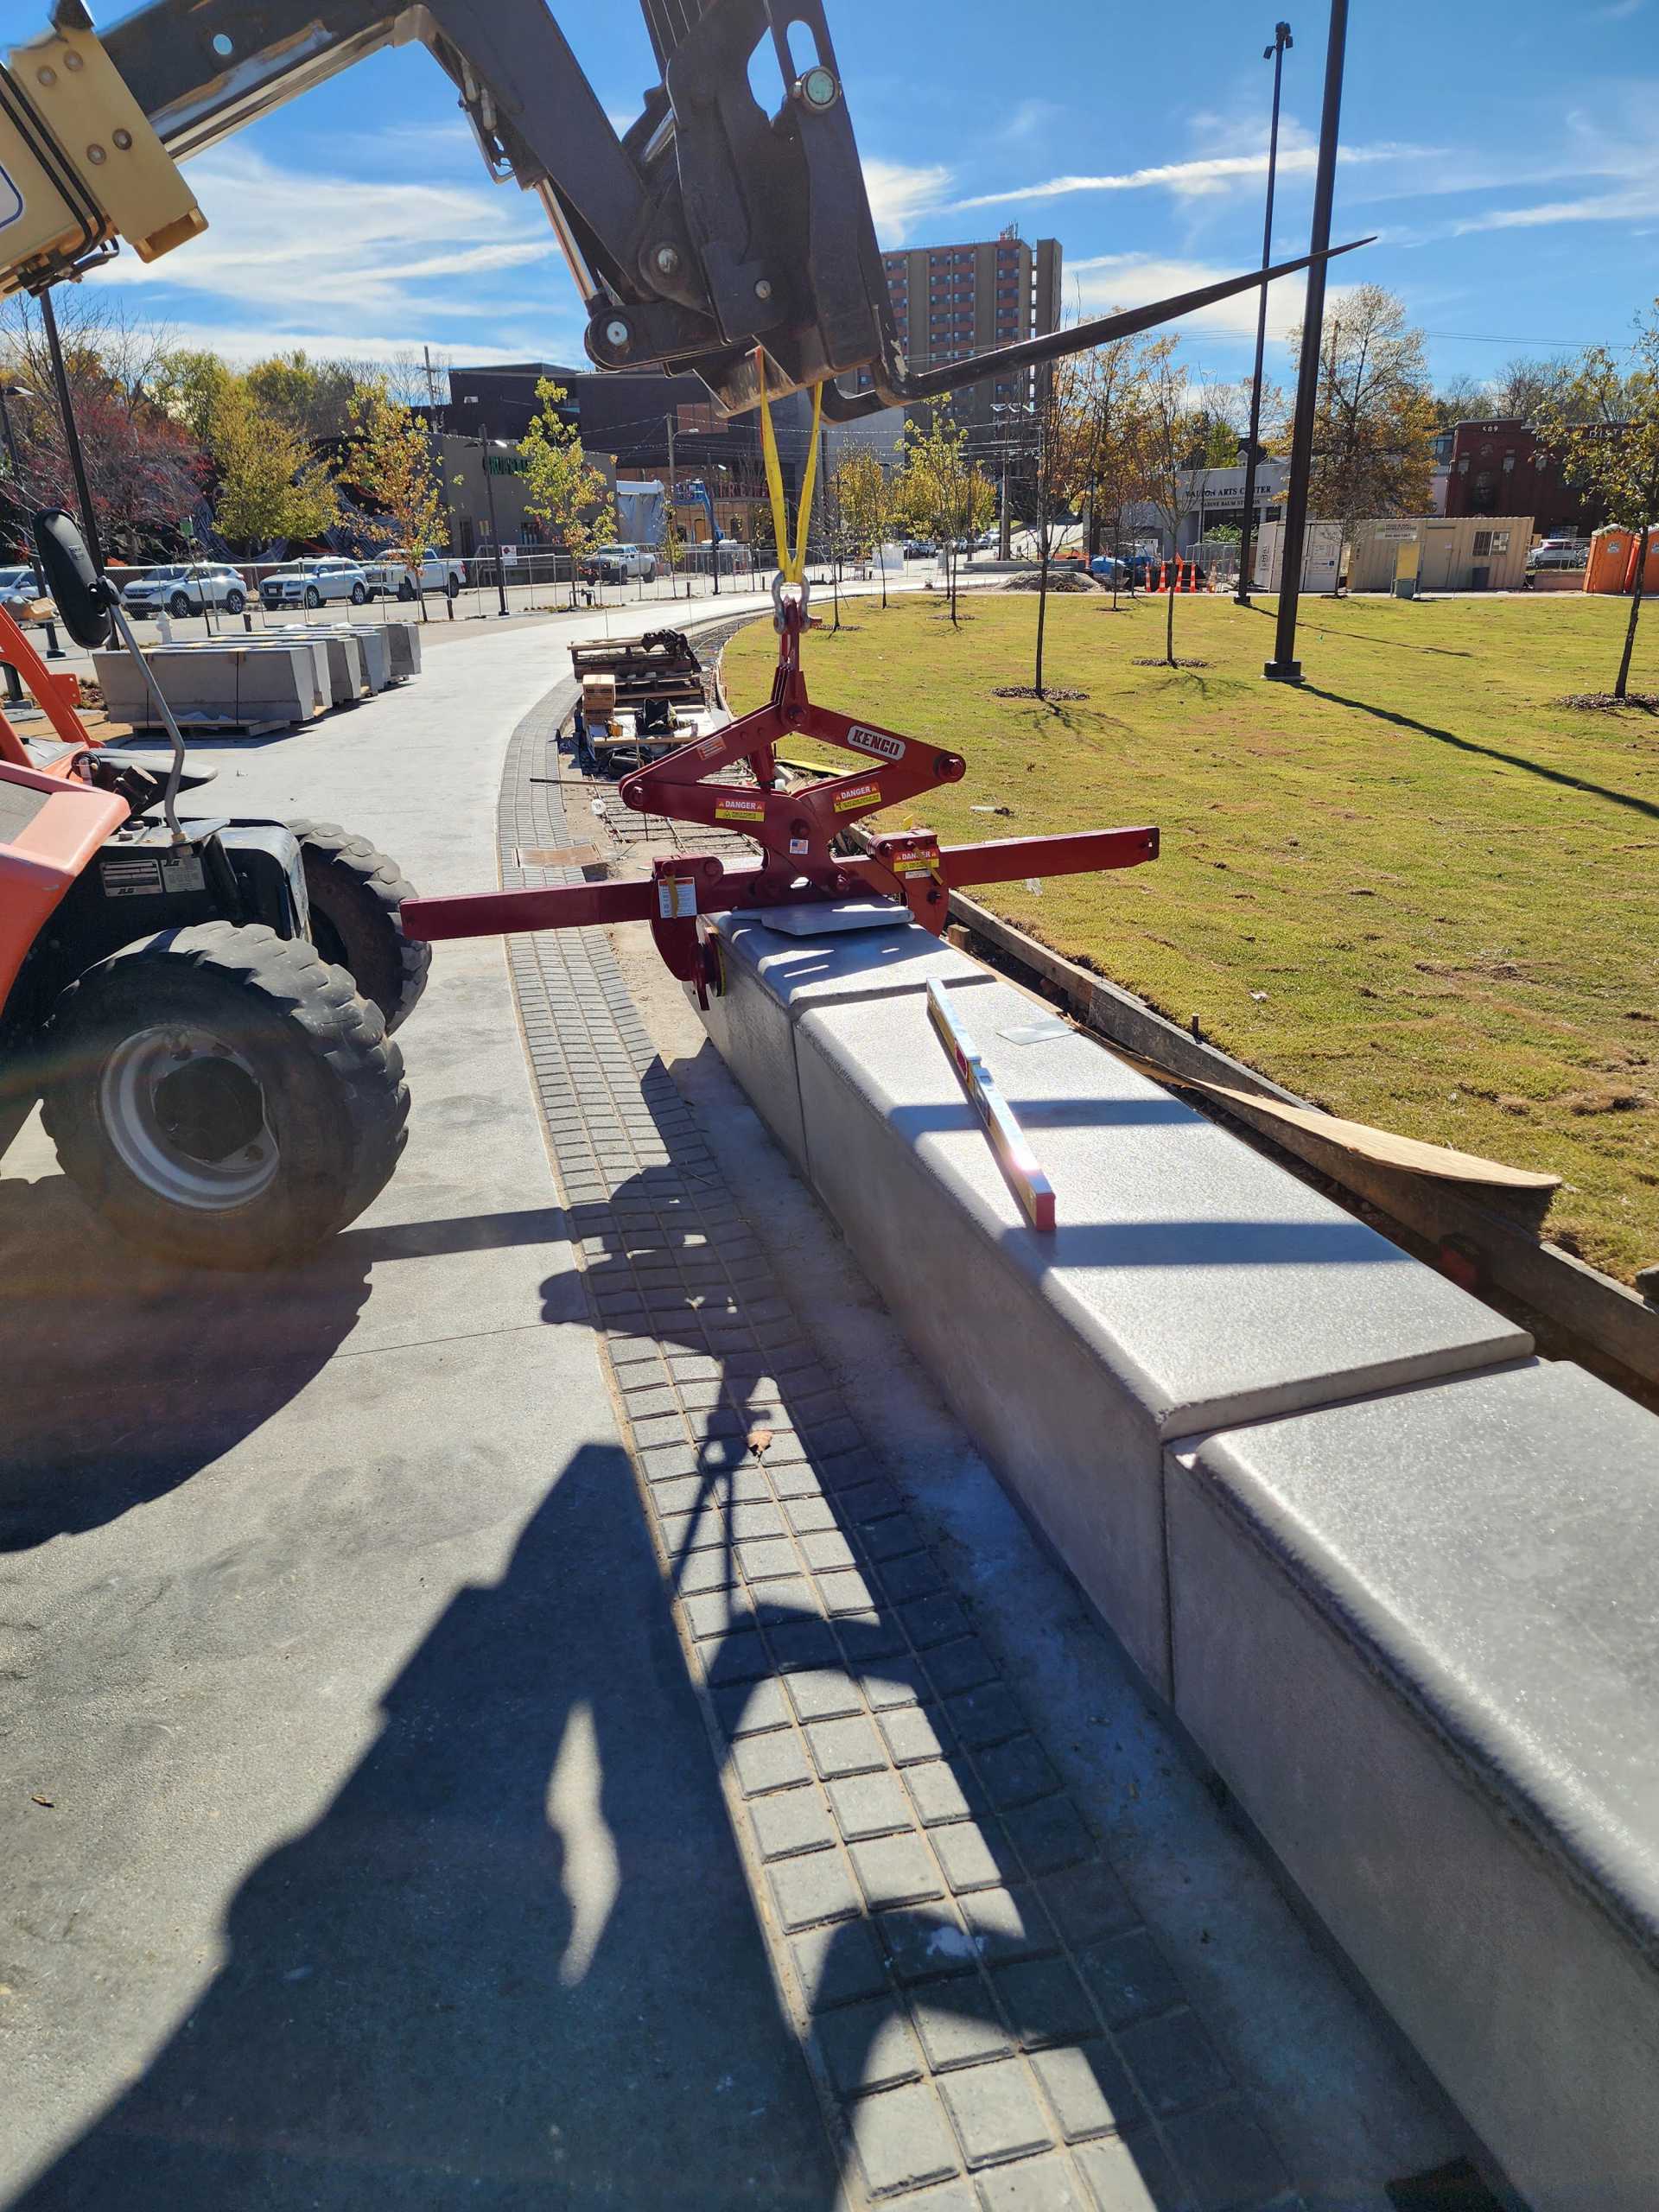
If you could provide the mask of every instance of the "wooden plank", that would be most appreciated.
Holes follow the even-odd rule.
[[[1317,1113],[1294,1094],[1157,1014],[1132,994],[1065,958],[970,898],[951,893],[950,916],[1003,957],[1055,988],[1082,1025],[1166,1074],[1225,1090],[1220,1109],[1430,1244],[1449,1269],[1478,1290],[1482,1282],[1525,1305],[1581,1344],[1586,1355],[1613,1364],[1646,1387],[1659,1386],[1659,1306],[1538,1235],[1539,1192],[1489,1185],[1479,1191],[1370,1159],[1282,1114],[1285,1107]]]

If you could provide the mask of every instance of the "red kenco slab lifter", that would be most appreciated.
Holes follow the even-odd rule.
[[[813,702],[801,664],[801,639],[810,623],[804,559],[818,441],[817,404],[793,549],[789,548],[781,477],[767,403],[761,398],[763,444],[782,567],[772,586],[779,654],[769,701],[726,728],[625,776],[618,792],[626,807],[675,821],[736,830],[760,846],[760,863],[730,870],[714,855],[678,854],[656,861],[652,879],[407,901],[402,924],[410,938],[427,941],[647,919],[664,961],[705,1006],[720,974],[705,918],[721,912],[825,903],[874,894],[938,936],[946,925],[949,891],[985,883],[1128,868],[1157,857],[1158,830],[1146,826],[942,847],[932,830],[917,830],[879,837],[864,854],[836,853],[836,843],[855,822],[965,775],[961,755]],[[855,771],[779,790],[776,756],[782,743],[809,736],[861,757]],[[746,785],[712,780],[736,763],[747,762],[753,781]],[[757,380],[765,394],[765,366],[757,359]]]

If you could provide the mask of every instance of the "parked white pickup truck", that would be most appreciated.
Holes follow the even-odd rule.
[[[417,595],[414,573],[401,550],[388,549],[365,564],[365,572],[372,593],[410,601]],[[455,596],[467,582],[466,567],[461,561],[428,547],[422,556],[419,575],[420,588],[424,591]]]

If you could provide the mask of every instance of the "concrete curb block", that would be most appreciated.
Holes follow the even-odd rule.
[[[1531,1339],[1077,1032],[1020,1044],[1038,1007],[976,963],[906,925],[855,938],[794,940],[735,915],[719,924],[727,989],[704,1016],[713,1042],[840,1226],[922,1361],[1138,1666],[1236,1796],[1294,1882],[1540,2210],[1597,2204],[1649,2208],[1659,2165],[1659,1980],[1650,1944],[1659,1921],[1659,1821],[1634,1780],[1649,1770],[1651,1628],[1659,1604],[1654,1545],[1612,1547],[1608,1523],[1585,1502],[1586,1469],[1626,1486],[1621,1510],[1659,1536],[1659,1422],[1578,1370],[1531,1361]],[[1026,1228],[925,1020],[924,982],[943,979],[1056,1186],[1061,1228],[1046,1239]],[[1358,1437],[1302,1474],[1289,1546],[1262,1439],[1292,1462],[1347,1421]],[[1616,1687],[1617,1726],[1594,1725]]]

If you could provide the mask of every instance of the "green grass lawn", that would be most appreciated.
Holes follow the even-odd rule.
[[[1051,598],[1047,681],[1089,694],[1059,709],[992,696],[994,685],[1030,682],[1035,597],[976,592],[956,632],[930,598],[853,602],[842,633],[813,632],[804,647],[809,684],[825,702],[964,753],[967,779],[918,804],[911,817],[952,841],[1143,823],[1160,825],[1163,857],[1139,870],[976,893],[1052,947],[1089,963],[1332,1111],[1566,1177],[1551,1214],[1552,1235],[1624,1279],[1659,1258],[1659,715],[1580,713],[1555,703],[1565,692],[1611,689],[1627,607],[1575,594],[1483,601],[1304,601],[1300,692],[1265,683],[1274,601],[1251,611],[1204,595],[1178,602],[1175,651],[1210,664],[1181,673],[1133,663],[1162,649],[1161,601],[1113,614],[1104,596]],[[764,698],[777,644],[769,623],[744,632],[726,652],[727,684],[740,709]],[[1659,608],[1639,639],[1631,688],[1659,693]]]

